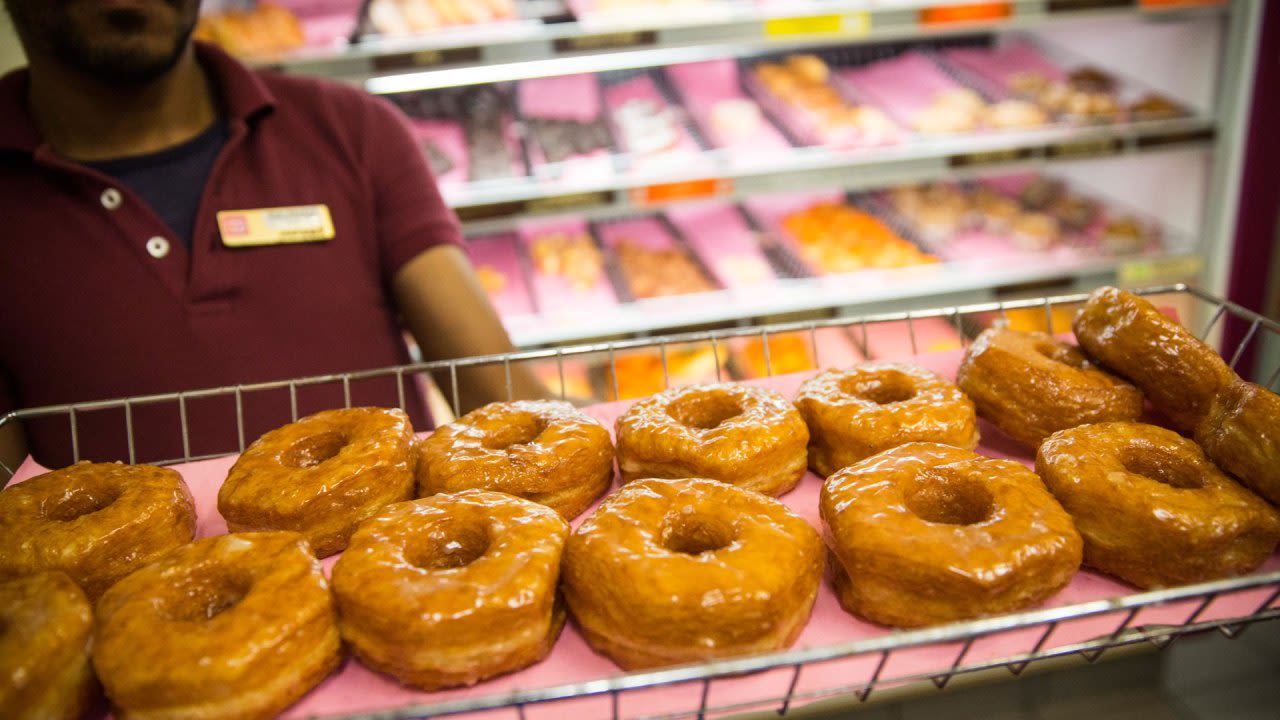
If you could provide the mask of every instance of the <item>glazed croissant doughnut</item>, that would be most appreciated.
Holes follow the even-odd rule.
[[[1175,321],[1164,315],[1145,299],[1113,287],[1103,287],[1094,291],[1073,322],[1073,330],[1083,349],[1103,365],[1134,383],[1154,406],[1166,415],[1179,431],[1190,433],[1203,420],[1216,394],[1233,380],[1234,374],[1218,354]]]
[[[1015,440],[1034,449],[1047,437],[1058,430],[1105,421],[1133,421],[1141,417],[1144,396],[1134,386],[1094,366],[1079,349],[1044,333],[992,328],[984,331],[970,346],[958,370],[957,384],[976,404],[978,413]]]
[[[392,505],[362,524],[333,570],[334,590],[342,617],[342,634],[357,656],[370,668],[391,674],[405,684],[428,690],[473,683],[534,664],[548,653],[564,624],[565,612],[556,595],[561,557],[570,526],[553,509],[497,491],[466,490]]]
[[[218,494],[218,508],[230,531],[291,530],[305,534],[318,558],[341,552],[357,524],[389,504],[413,498],[414,486],[412,455],[413,431],[406,414],[399,409],[351,408],[323,411],[263,434],[236,460]]]
[[[1030,470],[1016,461],[987,458],[969,451],[934,443],[911,443],[880,453],[828,477],[820,496],[820,509],[835,559],[834,574],[836,592],[844,609],[877,623],[900,627],[914,627],[1010,612],[1038,604],[1067,585],[1080,565],[1082,542],[1069,516]]]
[[[829,370],[805,382],[798,392],[795,403],[809,428],[809,465],[819,476],[826,477],[845,467],[884,450],[910,442],[936,442],[966,449],[973,449],[979,441],[974,405],[953,383],[925,369],[906,365],[883,363],[867,363],[850,368]]]
[[[82,590],[64,572],[52,571],[0,583],[0,716],[12,720],[76,720],[86,711],[96,685],[89,659],[93,610]]]
[[[568,541],[563,568],[563,590],[567,602],[589,644],[626,669],[662,666],[786,648],[794,641],[805,624],[817,594],[823,568],[823,547],[818,533],[782,503],[739,487],[705,479],[648,479],[631,482],[609,497],[586,519]]]
[[[1236,379],[1216,395],[1204,419],[1196,428],[1195,439],[1218,466],[1235,476],[1244,485],[1276,505],[1280,505],[1280,397],[1257,385]]]
[[[91,600],[95,600],[116,581],[194,537],[196,518],[192,497],[180,474],[172,470],[153,466],[84,462],[31,478],[0,491],[0,580],[47,570],[62,570],[78,583]]]
[[[705,477],[777,497],[795,487],[805,472],[809,433],[800,414],[780,393],[763,388],[727,383],[672,388],[634,404],[617,421],[617,456],[623,483],[646,477],[678,478]]]
[[[1037,472],[1073,518],[1085,542],[1084,563],[1142,588],[1191,584],[1250,572],[1271,555],[1280,537],[1280,513],[1219,471],[1195,443],[1167,429],[1142,423],[1098,423],[1057,432],[1042,444],[1036,458]]]
[[[341,647],[333,601],[320,566],[302,535],[290,531],[223,535],[199,540],[172,552],[114,585],[97,603],[93,664],[118,715],[137,720],[193,718],[212,720],[274,717],[322,680],[341,661]]]
[[[575,518],[607,490],[613,479],[613,445],[607,429],[566,402],[544,400],[491,403],[439,428],[419,444],[418,494],[422,496],[474,488],[499,491],[522,497],[555,509],[566,519]]]

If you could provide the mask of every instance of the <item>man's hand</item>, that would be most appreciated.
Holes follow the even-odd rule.
[[[511,352],[513,348],[502,324],[475,275],[472,267],[464,252],[455,245],[441,245],[423,252],[401,268],[393,280],[393,289],[399,310],[421,349],[425,360],[440,360]],[[460,415],[490,402],[508,400],[506,373],[502,364],[461,369],[458,373],[460,407],[454,410]],[[547,391],[525,364],[511,365],[511,397],[516,400],[548,397]],[[448,398],[451,394],[450,377],[445,373],[437,376],[436,381]]]

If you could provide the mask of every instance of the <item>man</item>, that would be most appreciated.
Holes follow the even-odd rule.
[[[19,408],[196,389],[388,366],[408,362],[397,313],[430,360],[508,351],[509,341],[466,260],[458,229],[401,117],[386,103],[332,82],[252,72],[216,49],[190,42],[200,0],[5,0],[30,66],[0,79],[0,414]],[[82,459],[158,460],[182,455],[182,424],[186,423],[191,455],[235,450],[241,433],[249,440],[300,413],[341,404],[347,392],[356,404],[397,405],[398,389],[390,379],[245,398],[189,402],[185,408],[138,406],[124,412],[81,413],[75,420],[75,448]],[[0,430],[0,462],[13,469],[29,447],[37,461],[54,466],[72,462],[71,431],[63,418],[26,423],[26,443],[12,422]],[[460,372],[462,410],[507,397],[506,373],[497,367]],[[533,376],[518,371],[512,380],[519,397],[543,393]],[[414,392],[407,406],[419,430],[429,426]]]

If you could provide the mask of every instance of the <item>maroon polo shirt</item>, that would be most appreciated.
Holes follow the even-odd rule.
[[[0,413],[19,408],[223,386],[389,366],[409,361],[393,305],[391,279],[410,259],[440,244],[461,244],[459,230],[401,116],[388,104],[349,87],[322,80],[253,72],[213,47],[196,45],[197,57],[212,81],[231,131],[203,190],[189,250],[142,200],[104,174],[59,156],[42,138],[28,113],[26,71],[0,77]],[[127,460],[126,422],[132,421],[136,461],[159,460],[183,455],[178,404],[134,406],[128,421],[123,410],[78,413],[76,435],[82,459]],[[188,402],[191,455],[231,451],[293,417],[288,391],[243,394],[244,431],[237,427],[234,396]],[[216,212],[319,204],[329,208],[336,235],[329,241],[234,248],[223,244]],[[27,423],[29,445],[37,461],[56,466],[71,463],[71,431],[66,417]],[[394,379],[351,383],[352,403],[395,407],[400,400]],[[298,414],[344,404],[344,388],[337,383],[299,390]],[[428,422],[416,392],[406,391],[414,425],[424,430]]]

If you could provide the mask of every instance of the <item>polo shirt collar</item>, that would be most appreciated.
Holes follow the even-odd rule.
[[[226,119],[235,124],[245,123],[269,111],[275,105],[275,97],[261,77],[217,47],[198,42],[194,44],[196,57],[208,74],[221,99],[221,107]],[[11,150],[34,154],[45,142],[27,108],[29,77],[27,69],[23,68],[0,77],[0,109],[5,109],[0,114],[0,150]]]

